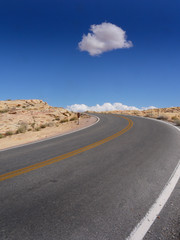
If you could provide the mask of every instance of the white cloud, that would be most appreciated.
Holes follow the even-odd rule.
[[[82,40],[78,45],[80,50],[89,52],[90,55],[93,56],[102,54],[104,52],[114,50],[114,49],[129,48],[133,46],[132,42],[126,40],[126,32],[119,27],[115,25],[110,23],[104,22],[104,23],[97,25],[91,25],[89,30],[93,33],[88,33],[87,35],[83,35]]]
[[[70,111],[78,112],[93,111],[99,112],[103,111],[107,111],[122,110],[144,110],[156,108],[157,107],[149,106],[151,107],[146,107],[138,108],[134,106],[130,106],[124,105],[121,103],[103,103],[105,104],[101,105],[98,104],[94,106],[88,106],[84,104],[76,104],[69,106],[67,106],[67,109]]]

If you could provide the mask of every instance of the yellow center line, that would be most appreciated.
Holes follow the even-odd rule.
[[[0,175],[0,181],[5,181],[3,180],[9,179],[22,174],[35,170],[43,167],[60,161],[76,155],[78,154],[94,148],[103,144],[107,142],[112,140],[112,139],[116,138],[126,132],[133,126],[133,122],[131,119],[124,117],[121,116],[121,118],[123,118],[127,120],[128,121],[128,125],[125,128],[118,132],[114,134],[113,135],[101,140],[86,146],[73,151],[68,153],[63,154],[59,156],[46,160],[42,162],[31,165],[17,170],[13,171]]]

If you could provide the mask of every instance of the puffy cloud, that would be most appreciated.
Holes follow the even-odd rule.
[[[87,105],[83,104],[73,104],[75,105],[67,106],[68,111],[69,110],[75,112],[83,112],[88,111],[89,107]]]
[[[67,106],[67,109],[71,111],[77,112],[94,111],[98,112],[105,111],[123,110],[144,110],[156,108],[152,106],[144,108],[146,107],[144,107],[139,109],[139,108],[132,106],[123,105],[122,103],[103,103],[105,104],[101,105],[98,104],[94,106],[88,106],[84,104],[76,104],[69,106]]]
[[[89,52],[90,55],[93,56],[102,54],[104,52],[114,50],[114,49],[129,48],[133,46],[132,42],[126,40],[126,32],[119,27],[111,23],[104,22],[104,23],[97,25],[91,25],[89,30],[93,33],[88,33],[87,35],[83,35],[82,40],[78,45],[80,50]]]

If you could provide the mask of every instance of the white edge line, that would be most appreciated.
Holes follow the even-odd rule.
[[[174,189],[180,177],[180,159],[171,176],[165,186],[161,192],[159,196],[146,214],[141,220],[135,227],[128,237],[127,236],[126,240],[142,240],[154,222],[161,211],[168,200]],[[180,128],[177,127],[167,122],[161,121],[156,119],[148,118],[147,119],[148,119],[160,122],[166,124],[167,124],[172,127],[176,128],[176,130],[180,131]],[[145,118],[146,120],[146,117],[144,117],[136,116],[134,117]]]
[[[168,200],[176,185],[179,179],[180,175],[180,159],[173,173],[170,178],[166,184],[164,188],[155,202],[151,207],[142,220],[138,223],[129,236],[129,237],[126,238],[126,240],[142,240],[148,231],[151,226],[154,222],[161,211]]]
[[[165,121],[152,118],[139,116],[127,115],[125,116],[130,116],[138,118],[148,119],[153,121],[157,121],[157,122],[166,124],[177,129],[179,132],[180,130],[180,128],[176,126],[171,123]]]
[[[90,125],[77,130],[72,131],[67,133],[61,134],[51,137],[45,139],[39,140],[24,144],[19,145],[12,147],[11,147],[4,149],[0,150],[0,152],[7,151],[13,149],[22,147],[38,143],[46,141],[57,138],[67,135],[83,130],[93,126],[93,125],[97,124],[100,120],[100,118],[94,115],[89,115],[94,117],[98,120],[96,122]]]

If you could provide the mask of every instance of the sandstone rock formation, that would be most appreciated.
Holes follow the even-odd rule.
[[[14,100],[0,101],[0,131],[1,137],[7,135],[29,131],[38,131],[42,128],[53,126],[57,126],[65,122],[75,120],[77,115],[76,114],[65,109],[60,107],[53,107],[49,106],[46,102],[39,100],[33,99],[35,100]]]

